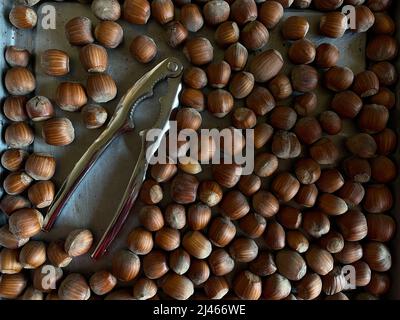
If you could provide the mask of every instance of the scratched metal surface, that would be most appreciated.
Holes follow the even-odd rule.
[[[67,205],[52,231],[47,234],[41,234],[39,238],[50,240],[65,237],[71,229],[82,227],[90,228],[98,240],[114,213],[138,155],[140,146],[137,133],[133,132],[114,142],[87,176]],[[86,83],[87,74],[80,65],[77,48],[70,46],[64,37],[64,26],[66,21],[78,15],[87,16],[97,23],[88,6],[77,3],[59,3],[55,2],[43,3],[38,11],[41,22],[40,8],[47,4],[53,5],[57,11],[56,30],[44,30],[39,23],[34,32],[17,32],[12,29],[7,18],[9,7],[8,0],[0,0],[0,10],[2,14],[0,18],[0,46],[2,50],[6,45],[15,44],[32,50],[37,59],[45,49],[56,48],[68,52],[71,58],[71,73],[63,78],[54,78],[44,75],[39,64],[32,64],[39,84],[36,93],[53,99],[55,90],[59,82],[68,80]],[[179,57],[183,63],[187,63],[181,51],[169,48],[164,42],[164,30],[154,21],[145,26],[134,26],[119,20],[124,29],[124,43],[116,49],[109,50],[109,72],[118,84],[118,97],[109,103],[105,104],[110,116],[119,100],[127,89],[143,74],[164,58],[171,56]],[[57,115],[70,118],[76,128],[76,139],[72,145],[65,147],[52,147],[45,144],[40,136],[40,124],[35,125],[37,135],[32,149],[37,152],[49,152],[57,157],[57,170],[54,181],[59,188],[63,180],[86,149],[100,133],[101,129],[91,131],[84,128],[80,114],[67,112],[57,109]],[[287,11],[284,15],[306,15],[311,25],[308,38],[317,44],[332,41],[341,49],[341,59],[339,64],[350,67],[355,73],[365,68],[365,35],[353,34],[349,31],[342,39],[334,40],[322,38],[317,35],[319,17],[320,13],[309,11],[302,12],[293,10]],[[144,33],[154,38],[158,46],[158,53],[156,59],[148,65],[140,65],[129,55],[129,44],[135,36]],[[158,98],[166,89],[165,83],[156,88],[156,96],[140,104],[135,113],[135,122],[138,130],[150,127],[158,113]],[[95,262],[87,257],[75,259],[68,268],[70,271],[91,272],[109,266],[110,262],[109,256]],[[111,252],[124,246],[126,236],[137,223],[135,212],[139,209],[135,207],[116,242],[112,245]],[[271,37],[267,46],[278,50],[286,57],[288,43],[283,42],[279,32],[271,32]],[[203,111],[203,127],[225,127],[229,122],[229,118],[218,120]],[[319,110],[326,109],[331,95],[324,88],[318,88]],[[335,139],[340,140],[353,131],[353,125],[346,121],[344,133]],[[205,27],[198,33],[213,41],[212,33]],[[221,59],[223,54],[222,50],[215,50],[215,60]],[[0,59],[0,70],[6,69],[4,59]],[[280,169],[290,166],[289,162],[281,162]],[[6,146],[2,140],[0,144],[0,151],[5,150]],[[0,97],[4,98],[5,94],[3,87],[0,87]],[[6,122],[2,115],[0,121],[2,127]],[[205,170],[202,177],[209,176],[209,171]],[[290,69],[290,65],[286,65],[286,74]],[[399,298],[399,291],[394,296]],[[164,188],[165,193],[168,194],[168,189]],[[163,203],[168,202],[167,196]],[[251,53],[249,59],[255,54]]]

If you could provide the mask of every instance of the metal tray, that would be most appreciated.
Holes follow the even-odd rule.
[[[90,17],[95,25],[98,21],[92,14],[89,6],[70,2],[54,2],[42,3],[37,9],[39,20],[38,26],[32,31],[17,31],[8,23],[8,15],[11,5],[8,0],[0,0],[0,48],[3,53],[6,45],[17,45],[31,50],[35,58],[31,67],[35,73],[38,83],[36,94],[53,98],[56,87],[62,81],[76,81],[85,84],[87,75],[79,63],[78,49],[69,45],[64,36],[64,25],[70,19],[78,15]],[[67,205],[52,231],[47,234],[41,233],[38,238],[49,240],[63,238],[73,229],[83,227],[88,228],[94,232],[96,238],[99,239],[115,211],[139,152],[139,137],[133,132],[122,137],[111,146],[96,164],[94,169],[89,173]],[[118,95],[116,99],[104,105],[111,116],[116,105],[126,90],[144,73],[150,69],[163,58],[173,56],[180,58],[183,63],[187,63],[181,51],[169,48],[165,43],[163,28],[153,21],[145,26],[133,26],[120,19],[124,32],[124,42],[120,47],[109,51],[109,72],[118,84]],[[59,186],[86,149],[100,133],[102,129],[88,130],[84,128],[80,114],[61,111],[57,108],[57,116],[64,116],[70,118],[76,129],[76,140],[68,147],[52,147],[44,143],[40,136],[41,124],[35,124],[36,137],[32,149],[36,152],[49,152],[57,158],[57,170],[53,181]],[[365,53],[366,35],[347,32],[344,37],[338,40],[317,37],[318,24],[321,13],[309,10],[304,11],[290,10],[285,11],[285,15],[307,15],[311,28],[307,37],[316,43],[333,42],[341,49],[341,59],[339,64],[350,67],[355,73],[365,69]],[[42,52],[53,47],[69,53],[71,60],[71,73],[63,78],[54,78],[44,75],[38,60]],[[144,33],[150,35],[158,44],[158,53],[156,59],[148,65],[142,65],[134,61],[129,52],[129,44],[136,35]],[[150,126],[158,112],[157,97],[165,91],[165,86],[161,85],[156,90],[156,97],[143,102],[135,113],[135,122],[139,130]],[[96,262],[87,257],[75,258],[67,270],[88,273],[107,267],[110,263],[109,255]],[[55,30],[44,30],[41,26],[41,8],[48,4],[55,6],[57,17]],[[111,252],[123,247],[128,233],[137,224],[135,212],[138,208],[134,209],[120,235],[111,247]],[[285,55],[288,44],[284,42],[278,32],[271,32],[271,37],[267,47],[275,48]],[[203,127],[224,127],[229,124],[229,119],[217,119],[203,111]],[[319,109],[325,109],[329,101],[330,93],[322,88],[318,88]],[[352,123],[345,120],[343,133],[334,139],[341,140],[353,131]],[[391,297],[400,299],[400,293],[394,277]],[[198,34],[208,37],[213,43],[213,33],[204,27]],[[224,53],[214,44],[215,52],[214,59],[222,59]],[[8,121],[0,114],[0,126],[1,132]],[[7,68],[4,59],[0,59],[0,69],[4,73]],[[0,85],[0,98],[2,101],[7,94],[4,88]],[[0,153],[7,148],[2,139],[0,145]],[[291,162],[281,162],[280,169],[287,167]],[[209,170],[205,170],[200,178],[209,176]],[[400,270],[395,258],[393,270]],[[1,181],[6,173],[0,168]],[[0,215],[0,226],[6,218]],[[395,243],[400,241],[398,234]],[[168,188],[163,189],[168,195]],[[392,253],[396,252],[393,244]]]

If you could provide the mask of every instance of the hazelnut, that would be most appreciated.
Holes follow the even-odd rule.
[[[199,183],[196,177],[188,174],[183,173],[179,174],[173,179],[171,187],[171,196],[174,201],[180,204],[187,204],[191,203],[195,201],[198,187]]]
[[[348,209],[348,207],[345,201],[339,197],[332,194],[326,193],[322,193],[318,198],[318,207],[327,214],[330,215],[340,215],[345,213]]]
[[[367,238],[370,240],[382,242],[387,242],[391,240],[395,234],[396,226],[394,219],[390,216],[385,214],[368,214],[366,216],[368,229]]]
[[[285,247],[286,237],[285,231],[282,226],[278,222],[272,221],[271,222],[267,224],[266,230],[264,234],[264,241],[268,249],[273,250],[280,250],[284,248]]]
[[[379,213],[387,211],[391,209],[393,205],[393,195],[389,188],[385,185],[369,185],[366,189],[365,196],[363,201],[363,205],[364,209],[370,213]]]
[[[176,48],[186,40],[188,36],[188,30],[178,21],[173,21],[169,23],[168,23],[166,27],[166,33],[167,41],[166,39],[167,44],[173,48]]]
[[[44,242],[38,241],[31,241],[26,244],[22,248],[19,254],[19,261],[25,269],[35,269],[39,267],[45,263],[46,259],[46,246]]]
[[[238,42],[236,42],[228,47],[225,51],[224,56],[225,61],[227,61],[231,67],[232,70],[237,71],[244,69],[246,65],[248,58],[248,52],[245,46]]]
[[[9,149],[4,152],[1,157],[1,165],[6,169],[9,171],[13,172],[19,170],[23,165],[23,164],[28,156],[28,154],[26,151],[19,149]]]
[[[373,61],[377,61],[378,62],[388,60],[393,60],[397,56],[398,50],[398,43],[396,39],[389,35],[376,35],[369,40],[367,44],[366,51],[367,58]]]
[[[282,4],[277,1],[268,1],[261,3],[263,4],[259,7],[258,16],[258,20],[265,25],[265,27],[269,29],[273,29],[279,22],[282,18],[284,14],[284,10],[282,6]]]
[[[55,100],[58,106],[63,110],[72,112],[77,111],[83,107],[87,102],[87,98],[85,90],[81,84],[72,82],[61,82],[57,88]]]
[[[260,251],[257,257],[257,258],[249,263],[249,267],[250,271],[259,276],[267,276],[273,274],[274,274],[277,269],[274,259],[273,255],[269,252],[265,251]]]
[[[255,174],[260,177],[263,178],[271,176],[278,168],[278,160],[276,156],[272,154],[268,153],[261,153],[255,156],[254,169]]]
[[[316,184],[318,188],[321,192],[332,193],[336,192],[338,190],[342,187],[344,183],[344,179],[342,175],[337,169],[333,168],[329,169],[326,169],[322,170],[320,177],[317,181]]]
[[[34,76],[29,69],[21,67],[14,67],[6,71],[4,81],[5,87],[10,94],[18,96],[23,95],[27,95],[31,93],[35,90],[36,86],[36,81]]]
[[[349,178],[355,182],[364,183],[368,182],[370,180],[371,174],[371,167],[368,161],[365,159],[360,158],[356,157],[352,157],[344,160],[343,163],[344,170],[346,174]]]
[[[276,105],[275,99],[270,91],[266,88],[256,85],[246,99],[246,106],[254,111],[258,116],[262,116],[266,114],[272,110]]]
[[[23,148],[28,146],[32,144],[34,140],[34,134],[32,129],[27,123],[23,122],[14,122],[6,128],[4,138],[7,145],[12,148]]]
[[[240,30],[236,22],[230,21],[225,21],[218,26],[215,32],[215,39],[218,45],[222,46],[220,47],[225,47],[229,45],[233,44],[239,41]]]
[[[293,89],[300,92],[308,92],[312,91],[317,87],[318,83],[318,77],[319,79],[318,73],[316,69],[310,66],[306,65],[297,65],[293,67],[291,74],[291,78]]]
[[[276,265],[279,273],[284,276],[288,279],[293,281],[297,281],[301,279],[305,276],[307,269],[306,263],[300,254],[294,251],[290,250],[282,250],[277,253],[276,258]]]
[[[160,185],[156,182],[154,180],[148,179],[143,182],[139,195],[140,200],[144,202],[145,204],[149,205],[153,205],[159,203],[163,198],[163,191]]]
[[[235,263],[228,253],[228,252],[223,249],[215,249],[211,254],[208,259],[208,263],[213,274],[217,276],[222,276],[226,275],[232,271],[234,269]]]
[[[162,287],[163,292],[172,298],[178,300],[186,300],[193,295],[194,291],[193,283],[185,276],[172,273],[167,275]]]
[[[258,300],[262,293],[262,285],[261,278],[257,275],[251,272],[246,270],[241,272],[235,277],[233,290],[240,299],[247,300]]]
[[[305,144],[310,145],[314,143],[319,140],[322,136],[322,129],[320,124],[316,118],[309,116],[305,116],[307,117],[300,118],[297,122],[295,126],[294,131],[300,141]]]
[[[97,295],[104,295],[108,293],[113,290],[117,283],[117,280],[110,272],[103,270],[95,272],[91,277],[90,276],[89,282],[91,290]]]
[[[23,96],[10,96],[5,99],[3,106],[3,112],[4,114],[9,120],[17,122],[24,121],[28,119],[28,117],[26,111],[26,107],[27,98]]]
[[[392,264],[392,260],[390,252],[388,248],[383,243],[377,242],[371,242],[364,243],[363,250],[363,259],[369,266],[373,271],[384,272],[390,269]]]
[[[279,74],[269,82],[268,87],[271,92],[276,100],[283,100],[290,97],[291,96],[293,91],[292,86],[290,80],[286,75],[282,74]]]
[[[41,230],[43,222],[43,218],[42,214],[38,211],[34,209],[29,208],[25,208],[17,211],[13,213],[9,219],[9,231],[17,237],[20,238],[29,238],[34,236],[38,234]]]
[[[150,17],[150,10],[151,12],[150,3],[146,0],[128,0],[124,2],[123,9],[123,18],[130,23],[139,25],[143,25],[147,23],[147,22]]]
[[[396,98],[394,92],[384,87],[381,87],[376,95],[370,97],[369,102],[372,104],[382,105],[386,107],[386,108],[390,110],[391,109],[395,106],[396,102]]]
[[[164,227],[156,232],[154,241],[157,246],[161,249],[167,251],[172,251],[178,248],[180,244],[180,234],[178,230],[168,227],[164,226]]]
[[[270,300],[282,300],[286,298],[290,294],[291,290],[291,284],[289,280],[278,273],[274,273],[274,274],[269,276],[264,280],[262,293],[264,298]]]
[[[143,35],[138,35],[140,36],[135,37],[132,42],[130,46],[130,51],[131,53],[138,62],[143,63],[148,63],[154,59],[157,53],[157,47],[153,39],[147,36]]]
[[[104,125],[106,121],[108,116],[107,112],[102,106],[96,105],[86,105],[82,110],[82,114],[83,120],[87,129],[94,129],[99,128]]]
[[[297,64],[309,64],[313,62],[316,56],[316,50],[315,45],[309,40],[305,39],[301,39],[294,42],[293,43],[290,47],[288,51],[288,56],[292,63]]]
[[[299,141],[297,137],[294,133],[287,131],[280,130],[273,134],[272,145],[271,149],[273,154],[274,154],[279,158],[284,159],[288,159],[295,158],[299,156],[301,152],[301,146]]]
[[[353,86],[353,91],[357,94],[362,98],[369,97],[374,95],[378,93],[379,89],[379,80],[377,76],[374,72],[368,70],[360,73],[355,76]]]
[[[54,49],[50,49],[43,52],[40,62],[45,74],[52,76],[63,76],[69,73],[70,69],[69,62],[69,57],[67,53],[61,50]]]
[[[323,290],[325,294],[329,297],[333,297],[342,291],[345,287],[347,282],[343,274],[342,269],[341,267],[337,266],[330,272],[322,277],[323,285]]]
[[[96,27],[94,32],[96,40],[104,47],[113,49],[119,46],[123,40],[123,30],[121,26],[117,23],[113,21],[101,21]]]
[[[73,257],[77,257],[86,254],[90,249],[93,243],[93,235],[90,230],[84,229],[76,229],[69,233],[65,241],[64,247],[65,251],[69,256]]]
[[[327,216],[322,212],[317,210],[313,210],[305,213],[304,213],[303,217],[302,226],[305,232],[309,235],[314,238],[320,238],[324,235],[328,233],[330,229],[330,222]]]
[[[255,20],[247,23],[242,29],[240,33],[240,40],[243,45],[249,50],[257,50],[262,48],[268,43],[269,37],[269,33],[267,28],[259,21]]]
[[[332,255],[327,251],[316,246],[313,246],[306,252],[305,257],[308,267],[310,267],[313,271],[322,276],[327,275],[333,269],[334,265],[334,261]]]
[[[183,50],[184,54],[189,61],[190,62],[195,65],[203,65],[208,63],[212,61],[213,57],[213,48],[209,40],[205,38],[201,37],[197,37],[187,41]]]
[[[94,38],[92,32],[92,23],[90,19],[86,17],[76,17],[68,21],[65,26],[65,31],[67,39],[71,45],[76,46],[82,46],[94,42]]]
[[[328,134],[331,135],[335,135],[339,134],[342,129],[342,121],[338,114],[332,111],[325,111],[323,112],[322,112],[319,118],[319,121],[323,130]]]
[[[48,180],[52,178],[55,172],[56,162],[53,156],[47,154],[39,153],[32,153],[28,158],[25,164],[25,170],[29,176],[36,180]]]
[[[207,227],[208,224],[211,218],[211,211],[210,207],[202,203],[196,203],[198,204],[191,205],[188,210],[187,217],[187,223],[190,229],[195,230],[201,230]]]
[[[372,272],[370,281],[366,288],[369,292],[375,296],[378,296],[386,294],[389,290],[391,286],[391,281],[388,274],[386,273]]]
[[[237,220],[245,216],[249,211],[250,207],[246,198],[241,192],[235,190],[227,193],[223,196],[220,206],[222,214],[226,216],[232,220]]]
[[[212,166],[213,172],[213,176],[214,180],[222,186],[227,188],[231,188],[235,186],[239,181],[240,178],[242,174],[242,167],[236,164],[228,164],[220,163],[222,164],[217,164]]]
[[[226,86],[229,81],[231,74],[231,69],[229,64],[225,61],[219,61],[221,62],[216,62],[209,64],[206,70],[207,73],[208,83],[211,87],[216,88],[222,88]]]
[[[241,237],[234,239],[230,245],[229,250],[230,254],[235,261],[238,262],[249,262],[253,260],[257,257],[258,253],[258,247],[254,240],[242,237]]]
[[[257,119],[256,115],[251,109],[242,107],[243,108],[238,108],[233,112],[232,117],[232,122],[235,128],[240,129],[249,129],[253,128],[256,124],[257,123]]]
[[[370,31],[375,34],[386,34],[390,35],[394,33],[395,31],[395,23],[391,16],[388,14],[384,12],[376,12],[374,13],[375,21]]]
[[[345,91],[335,94],[335,95],[331,102],[331,107],[334,111],[338,113],[340,117],[344,118],[348,118],[352,119],[356,117],[362,108],[363,104],[362,99],[356,94],[352,91]]]
[[[195,4],[188,3],[181,8],[180,19],[180,20],[182,24],[188,31],[192,32],[196,32],[200,30],[203,26],[204,25],[204,21],[203,16],[199,7]]]
[[[103,103],[108,102],[112,100],[116,97],[117,93],[117,87],[115,82],[110,75],[106,74],[94,73],[96,74],[90,74],[87,80],[87,92],[89,97],[94,101],[98,103]]]
[[[310,184],[308,185],[301,185],[299,190],[295,198],[296,203],[302,206],[307,207],[313,207],[316,202],[318,194],[318,188],[314,185],[316,184]]]
[[[89,72],[105,72],[107,68],[108,64],[108,55],[106,50],[104,47],[94,44],[88,44],[81,49],[79,54],[80,60],[85,70]]]
[[[367,2],[367,6],[373,11],[383,11],[389,9],[392,4],[392,1],[390,0],[368,0]]]
[[[336,221],[340,231],[346,241],[359,241],[366,237],[368,232],[367,221],[365,215],[361,212],[357,210],[351,210],[337,218]]]
[[[372,179],[378,183],[388,183],[392,181],[396,178],[397,174],[397,168],[395,163],[389,158],[385,156],[378,156],[378,157],[371,159],[370,164],[371,162],[371,175]]]
[[[201,259],[205,259],[211,254],[212,248],[211,242],[201,233],[198,231],[188,231],[184,236],[182,240],[182,245],[185,250],[191,255],[196,258]]]
[[[315,62],[318,67],[323,68],[330,68],[336,66],[340,56],[340,52],[338,48],[334,45],[329,43],[324,43],[320,45],[319,45],[316,50]]]
[[[273,134],[274,129],[269,124],[263,123],[258,123],[254,128],[254,148],[259,149],[266,145],[267,143],[271,138]]]
[[[202,91],[198,89],[189,88],[185,88],[181,93],[180,98],[180,102],[183,106],[187,107],[192,108],[198,111],[203,111],[205,108],[205,97]],[[210,103],[209,100],[208,103]]]
[[[89,300],[91,293],[90,288],[86,280],[82,275],[75,273],[70,273],[62,282],[58,290],[58,295],[60,299],[65,300]]]
[[[18,195],[12,196],[14,195],[6,195],[1,199],[0,204],[0,210],[8,216],[9,216],[14,212],[20,209],[27,208],[31,206],[30,202],[25,198],[22,196]]]
[[[3,187],[5,192],[10,195],[16,195],[20,194],[26,190],[32,182],[32,178],[25,173],[23,172],[12,172],[4,179],[3,183]]]
[[[186,225],[186,214],[185,207],[181,205],[173,203],[170,203],[166,208],[164,215],[165,221],[171,228],[180,229],[184,228]]]
[[[6,248],[11,249],[16,249],[23,246],[25,244],[29,241],[29,238],[19,238],[9,231],[9,225],[6,224],[0,228],[0,245]]]
[[[302,214],[300,210],[296,208],[289,206],[281,206],[277,215],[277,218],[280,224],[282,224],[285,228],[290,229],[298,229],[300,226],[302,219]]]
[[[319,240],[319,245],[324,249],[333,254],[337,253],[342,251],[344,247],[344,239],[341,233],[338,232],[333,230],[330,230],[329,232],[322,236]]]
[[[324,79],[325,86],[330,90],[337,92],[344,91],[348,89],[352,84],[354,79],[354,75],[353,73],[349,68],[345,67],[335,67],[337,66],[330,68],[329,70],[325,72]]]
[[[234,224],[228,218],[224,217],[216,217],[211,223],[208,232],[208,236],[210,240],[215,246],[220,247],[224,247],[232,241],[236,234],[236,228]]]
[[[353,207],[358,205],[362,200],[364,198],[365,192],[364,188],[361,184],[356,182],[346,181],[342,187],[339,190],[337,194],[340,197],[346,202],[349,207]]]
[[[42,130],[42,134],[43,138],[47,144],[55,146],[65,146],[70,144],[74,141],[75,137],[74,128],[70,120],[66,118],[51,118],[53,119],[46,120],[43,125]]]
[[[303,94],[296,97],[295,100],[294,107],[299,116],[307,116],[313,113],[315,110],[317,106],[317,97],[315,93],[311,92],[308,92]]]
[[[12,67],[26,67],[28,66],[31,54],[30,53],[27,49],[20,48],[15,46],[8,46],[5,53],[5,59],[8,64]]]
[[[149,253],[153,248],[154,243],[153,241],[152,232],[148,231],[141,227],[137,227],[128,235],[127,244],[129,250],[138,255],[145,255]]]
[[[191,264],[187,273],[187,275],[194,285],[200,285],[206,282],[210,276],[210,269],[206,261],[205,260],[191,259]]]
[[[22,273],[17,273],[15,274],[5,274],[1,276],[0,287],[0,297],[6,299],[15,299],[20,296],[23,292],[27,285],[27,280],[26,276]]]
[[[123,282],[127,282],[133,280],[138,274],[140,270],[140,261],[139,257],[135,254],[127,250],[120,250],[113,256],[112,263],[112,274],[119,280]],[[143,260],[143,264],[145,263]]]
[[[254,85],[254,75],[248,72],[241,71],[237,73],[231,78],[231,79],[229,87],[229,90],[233,96],[237,99],[242,99],[248,96],[253,89]]]
[[[332,38],[341,38],[344,34],[348,27],[348,20],[347,16],[340,12],[329,12],[322,16],[320,20],[320,24],[319,28],[322,35]]]
[[[254,0],[237,0],[232,3],[231,8],[231,18],[240,25],[244,25],[248,22],[256,20],[258,13],[256,4]]]
[[[207,84],[208,80],[206,72],[202,69],[198,67],[191,66],[187,68],[186,68],[183,75],[183,81],[185,84],[191,88],[196,89],[200,89],[204,88]],[[224,68],[223,63],[219,64],[218,65],[218,66],[222,66],[222,70],[227,68]],[[222,72],[226,74],[225,70]]]
[[[298,297],[305,300],[312,300],[317,298],[320,294],[322,290],[322,282],[321,278],[318,274],[312,273],[308,273],[310,274],[305,275],[303,279],[297,284],[296,288]]]
[[[221,186],[216,182],[214,181],[208,180],[201,182],[201,183],[199,187],[199,199],[204,203],[210,207],[212,207],[216,205],[221,201],[223,193]]]
[[[151,2],[151,11],[152,15],[157,22],[161,24],[165,24],[173,20],[174,18],[174,5],[172,1],[170,0],[156,0]]]
[[[265,82],[275,77],[281,70],[284,64],[283,59],[280,53],[273,49],[271,49],[258,54],[252,59],[249,68],[250,72],[252,73],[256,82]]]
[[[279,208],[279,202],[277,198],[271,193],[267,191],[261,190],[259,191],[253,195],[252,200],[253,207],[255,211],[266,218],[269,218],[273,216],[278,212]]]
[[[303,184],[311,184],[316,182],[320,177],[321,173],[321,169],[318,163],[314,160],[310,158],[304,158],[297,161],[295,167],[295,173],[298,180]]]
[[[45,97],[41,96],[36,96],[32,98],[26,103],[26,111],[30,119],[35,122],[46,120],[54,116],[54,109],[53,105],[49,99]]]
[[[377,153],[381,155],[387,155],[393,152],[396,147],[397,143],[397,137],[393,130],[389,129],[390,128],[385,128],[384,130],[379,133],[374,135],[373,138],[377,146]]]
[[[9,19],[12,25],[19,29],[32,29],[36,26],[37,22],[37,15],[35,11],[31,8],[23,5],[15,5],[11,10],[9,14]]]
[[[339,151],[334,142],[328,138],[322,138],[316,142],[310,147],[309,151],[312,159],[313,159],[321,165],[329,164],[333,164],[338,160],[339,156]]]
[[[208,278],[208,279],[204,284],[204,289],[206,296],[210,299],[222,299],[229,291],[229,285],[227,281],[224,277],[220,277],[212,276]]]
[[[360,133],[350,137],[346,140],[346,146],[349,150],[352,153],[362,158],[372,158],[375,154],[377,150],[377,145],[373,137],[366,133]]]
[[[360,129],[368,133],[377,133],[381,131],[386,127],[389,117],[389,113],[388,109],[384,106],[373,104],[367,104],[369,105],[364,105],[360,112],[359,118],[358,122]]]
[[[297,193],[299,189],[300,185],[299,181],[292,175],[288,172],[284,172],[277,175],[272,182],[271,188],[273,192],[277,195],[278,198],[284,202],[289,202]]]
[[[304,38],[308,32],[310,27],[308,22],[307,19],[301,16],[290,16],[283,22],[282,29],[282,34],[284,39],[287,40],[298,40]]]
[[[156,284],[153,280],[146,278],[141,278],[136,281],[134,286],[133,289],[133,298],[137,300],[147,300],[153,298],[157,293],[158,288]]]
[[[393,64],[387,61],[381,61],[383,62],[378,62],[374,64],[370,67],[370,70],[375,73],[375,74],[378,78],[380,83],[380,85],[386,86],[390,86],[396,83],[398,76],[397,70]]]
[[[309,247],[309,242],[307,238],[301,231],[295,230],[291,230],[286,233],[286,239],[288,247],[294,250],[299,253],[303,253],[307,251]],[[291,273],[291,272],[290,268],[289,270],[285,270],[286,273]],[[292,277],[296,277],[297,275],[292,273]],[[281,260],[281,264],[285,263]],[[298,272],[301,270],[295,270]]]
[[[0,269],[3,275],[4,274],[18,274],[23,268],[23,266],[19,260],[19,251],[16,249],[10,249],[4,248],[0,253]]]
[[[375,17],[373,13],[367,6],[362,5],[355,7],[356,13],[356,29],[354,29],[358,32],[366,32],[373,26],[375,21]]]
[[[49,181],[40,181],[31,186],[28,190],[28,197],[34,207],[39,208],[39,209],[48,207],[53,201],[55,194],[55,187],[53,182]]]
[[[143,257],[143,271],[147,278],[152,279],[158,279],[165,275],[168,271],[169,269],[167,261],[167,257],[165,253],[163,251],[157,250],[153,250],[148,254]]]
[[[253,239],[259,238],[264,233],[266,226],[267,223],[264,217],[256,213],[250,213],[240,219],[239,224],[240,229],[249,237]]]
[[[57,241],[55,241],[50,243],[47,248],[47,259],[48,257],[50,263],[55,266],[61,268],[63,268],[70,264],[73,258],[68,255],[65,251],[64,248],[65,242],[61,240]]]
[[[121,15],[121,8],[119,3],[118,0],[112,0],[108,1],[104,0],[94,0],[91,5],[91,9],[95,16],[101,20],[106,20],[115,21],[119,19]]]
[[[226,1],[220,0],[213,0],[211,1],[207,1],[203,8],[204,20],[205,18],[206,23],[212,26],[218,25],[228,20],[230,13],[230,6]]]

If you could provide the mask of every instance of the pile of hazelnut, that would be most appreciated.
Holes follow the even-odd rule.
[[[180,97],[181,107],[176,115],[178,128],[200,130],[204,113],[211,113],[215,119],[229,117],[233,128],[254,129],[255,165],[253,174],[243,175],[241,166],[236,164],[211,165],[211,178],[202,181],[198,174],[208,168],[200,163],[219,152],[212,141],[200,147],[198,160],[152,166],[140,192],[141,209],[134,210],[141,224],[128,235],[126,247],[113,255],[110,269],[84,276],[73,272],[64,278],[62,270],[73,258],[89,252],[94,238],[88,229],[75,230],[66,239],[49,244],[28,240],[40,231],[43,218],[37,208],[44,208],[50,204],[54,195],[54,186],[50,181],[55,169],[55,159],[48,155],[28,153],[22,150],[32,144],[35,136],[27,121],[44,121],[42,135],[48,144],[60,146],[72,143],[74,139],[73,123],[66,118],[54,118],[53,104],[45,97],[25,98],[35,90],[35,80],[28,68],[29,52],[13,47],[7,48],[6,59],[11,67],[6,73],[5,84],[10,94],[3,106],[3,112],[12,123],[5,130],[5,139],[10,148],[2,156],[2,165],[11,172],[4,181],[5,196],[1,201],[1,210],[9,216],[8,224],[0,229],[0,298],[85,300],[104,296],[108,299],[242,299],[291,300],[327,299],[331,300],[376,299],[388,293],[391,283],[388,272],[393,264],[388,243],[395,235],[396,223],[390,212],[395,201],[390,185],[397,176],[397,167],[392,157],[397,145],[397,135],[388,126],[390,114],[397,103],[393,88],[399,78],[393,62],[398,52],[398,43],[394,37],[395,24],[389,13],[392,0],[213,0],[209,1],[171,0],[125,0],[122,5],[116,0],[92,0],[91,7],[99,21],[93,31],[92,22],[87,17],[76,17],[66,24],[66,36],[71,45],[79,48],[81,64],[89,74],[86,86],[70,82],[61,83],[53,99],[58,107],[67,112],[81,111],[87,128],[99,128],[106,122],[107,112],[99,104],[114,100],[118,86],[107,72],[109,49],[116,48],[123,40],[123,30],[117,20],[121,18],[134,25],[144,25],[152,18],[164,27],[167,45],[182,51],[191,65],[184,72],[183,80],[185,87]],[[340,38],[347,32],[368,32],[366,51],[367,69],[357,74],[347,67],[338,65],[340,50],[332,43],[315,44],[307,38],[309,23],[302,13],[285,18],[283,9],[290,8],[321,10],[319,32],[322,37]],[[42,68],[48,76],[63,76],[69,72],[69,58],[65,52],[52,48],[39,57]],[[147,35],[139,35],[130,44],[130,53],[140,63],[152,62],[157,54],[157,43]],[[19,29],[33,28],[37,20],[34,8],[18,4],[10,13],[10,22]],[[56,289],[43,288],[41,270],[50,265],[58,269]],[[287,54],[267,47],[270,32],[280,33],[288,47]],[[348,30],[348,19],[341,11],[342,5],[355,5],[356,29]],[[202,28],[214,29],[216,48],[207,38],[194,34]],[[320,107],[317,88],[331,95],[330,104]],[[355,271],[354,283],[349,283],[343,268]],[[218,49],[224,50],[224,60],[216,61],[213,52]],[[246,147],[244,143],[232,145],[232,153],[239,153]],[[284,63],[291,65],[289,75],[283,72]],[[281,170],[281,163],[290,164],[290,170]],[[350,126],[355,133],[349,135],[343,126]],[[166,202],[165,192],[169,192],[171,201]],[[34,6],[38,0],[24,1]],[[25,269],[35,269],[31,276]],[[29,200],[22,195],[26,189]],[[96,105],[88,104],[89,97]]]

